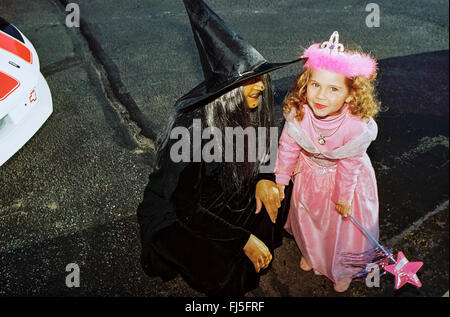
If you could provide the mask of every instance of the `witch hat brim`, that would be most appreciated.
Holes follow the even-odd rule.
[[[198,50],[205,80],[177,101],[175,105],[176,112],[181,112],[190,111],[216,98],[231,89],[253,78],[297,62],[301,61],[302,58],[283,63],[272,63],[267,61],[258,51],[235,32],[201,0],[183,0],[188,14],[194,37]]]
[[[289,62],[281,63],[272,63],[266,62],[256,69],[245,74],[238,78],[234,78],[224,83],[219,84],[213,89],[208,88],[205,80],[178,100],[175,105],[175,110],[178,112],[182,112],[191,111],[212,101],[226,92],[255,77],[257,77],[286,66],[303,60],[305,60],[301,58]]]

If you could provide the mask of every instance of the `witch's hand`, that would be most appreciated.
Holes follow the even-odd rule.
[[[284,189],[285,191],[285,185],[280,184],[276,184],[277,187],[279,191],[280,201],[280,202],[285,198],[285,194]]]
[[[249,239],[243,249],[248,258],[250,259],[254,266],[256,272],[259,273],[261,269],[267,268],[270,263],[272,259],[272,255],[266,245],[260,240],[255,236],[251,234]]]
[[[272,181],[268,180],[261,180],[257,183],[255,192],[256,206],[256,214],[260,213],[263,203],[265,207],[272,222],[275,223],[277,218],[278,210],[281,206],[281,202],[284,198],[284,185],[278,185]]]

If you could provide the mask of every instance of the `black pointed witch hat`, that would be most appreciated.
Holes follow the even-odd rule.
[[[205,79],[204,81],[178,100],[175,105],[176,111],[181,112],[189,111],[214,99],[229,90],[250,79],[299,61],[301,57],[292,61],[283,63],[270,63],[252,46],[243,39],[234,31],[216,14],[201,0],[183,0],[187,11],[200,57],[203,72]]]

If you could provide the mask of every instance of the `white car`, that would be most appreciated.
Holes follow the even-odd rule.
[[[40,71],[38,55],[30,41],[15,27],[0,17],[0,166],[16,153],[40,128],[52,113],[53,109],[51,93],[47,83]]]

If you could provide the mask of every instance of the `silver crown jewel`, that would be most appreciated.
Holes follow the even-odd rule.
[[[321,44],[320,48],[325,49],[323,48],[328,48],[330,51],[330,53],[338,54],[344,51],[344,47],[343,44],[339,43],[339,35],[338,31],[334,31],[330,37],[329,41],[326,41]]]

